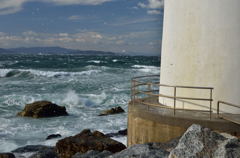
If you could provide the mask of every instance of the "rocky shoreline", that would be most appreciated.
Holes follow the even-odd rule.
[[[44,146],[40,145],[24,146],[26,147],[19,148],[9,153],[0,153],[0,158],[26,158],[22,155],[29,155],[29,158],[240,158],[240,139],[231,135],[224,133],[219,133],[208,128],[205,128],[199,125],[194,124],[190,126],[182,136],[165,143],[153,142],[154,143],[139,144],[131,146],[127,148],[121,143],[111,139],[111,138],[98,131],[91,132],[90,130],[84,130],[79,134],[62,139],[57,142],[55,147]]]
[[[127,148],[124,144],[112,139],[111,137],[126,136],[127,134],[127,129],[121,130],[116,133],[110,133],[104,134],[98,131],[93,131],[86,129],[75,135],[58,140],[55,146],[32,145],[24,146],[9,152],[10,153],[0,153],[0,158],[240,158],[240,139],[231,135],[224,133],[219,133],[208,128],[203,127],[199,125],[194,124],[189,127],[183,135],[168,142],[164,143],[155,142],[143,144],[137,144]],[[67,116],[68,114],[65,107],[62,107],[47,101],[39,101],[31,104],[27,104],[22,112],[17,115],[20,116],[38,118],[46,117]],[[101,116],[115,114],[125,112],[120,107],[116,107],[101,113]],[[60,138],[61,134],[52,134],[45,139],[53,139]]]

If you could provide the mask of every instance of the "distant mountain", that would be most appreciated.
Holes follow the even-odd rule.
[[[11,53],[13,52],[7,49],[0,48],[0,53]]]
[[[90,50],[77,50],[64,48],[58,47],[19,47],[19,48],[1,49],[0,47],[0,53],[27,53],[40,54],[38,53],[47,54],[74,54],[91,55],[116,55],[115,53],[111,52],[100,51]]]

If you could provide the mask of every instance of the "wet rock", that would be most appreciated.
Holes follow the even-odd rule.
[[[58,138],[63,137],[59,134],[53,134],[49,135],[46,139],[46,140]]]
[[[41,145],[26,145],[28,146],[21,147],[16,149],[11,152],[16,153],[23,153],[32,152],[36,152],[49,149],[54,149],[54,147]]]
[[[208,158],[214,157],[221,158],[231,158],[240,157],[240,140],[237,138],[227,134],[221,134],[213,131],[207,128],[202,127],[199,125],[192,125],[183,135],[180,139],[178,144],[175,149],[173,149],[170,153],[169,158],[201,158],[203,157]]]
[[[117,107],[115,107],[108,110],[104,111],[99,114],[99,116],[102,116],[116,114],[126,112],[119,106]]]
[[[14,154],[10,153],[0,153],[0,158],[15,158]]]
[[[148,143],[146,144],[140,144],[134,145],[120,152],[110,156],[107,158],[167,158],[169,154],[169,152],[164,150],[158,146],[162,144],[160,143]]]
[[[83,154],[79,153],[77,153],[73,156],[70,158],[104,158],[109,156],[113,154],[109,151],[103,150],[105,151],[99,152],[101,151],[98,151],[91,150]]]
[[[68,114],[65,107],[61,106],[59,106],[48,101],[38,101],[30,104],[26,104],[26,105],[23,111],[18,113],[17,115],[20,116],[27,117],[40,118],[49,117],[64,116],[68,115]]]
[[[54,149],[55,148],[49,148],[47,149],[38,151],[38,152],[29,157],[30,158],[58,158],[58,156]]]
[[[85,130],[84,130],[80,133],[74,136],[68,137],[58,141],[56,145],[56,150],[60,158],[70,158],[78,152],[81,153],[85,153],[90,150],[102,151],[106,150],[111,152],[114,153],[118,152],[125,149],[126,148],[123,144],[112,139],[106,136],[102,133],[98,131],[91,132],[91,131],[87,129]]]
[[[123,129],[125,130],[120,130],[116,133],[108,133],[105,135],[109,137],[113,137],[126,136],[127,134],[127,129]]]
[[[46,146],[42,145],[26,145],[28,146],[21,147],[14,150],[11,152],[15,153],[15,154],[20,156],[25,154],[27,153],[31,153],[26,157],[33,158],[58,158],[58,157],[55,151],[55,147]]]

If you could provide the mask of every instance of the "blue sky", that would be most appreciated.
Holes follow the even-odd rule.
[[[163,9],[163,0],[0,0],[0,48],[24,47],[43,46],[58,46],[75,49],[86,50],[97,50],[130,53],[139,53],[147,55],[159,55],[160,53],[162,29]]]

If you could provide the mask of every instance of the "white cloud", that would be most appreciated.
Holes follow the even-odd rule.
[[[148,0],[148,3],[144,3],[140,2],[138,3],[138,7],[143,8],[144,8],[148,9],[147,13],[150,14],[160,14],[159,8],[160,9],[164,7],[164,0]]]
[[[114,26],[119,26],[130,25],[135,24],[146,23],[159,21],[159,19],[157,18],[140,18],[138,19],[133,19],[135,20],[131,19],[126,19],[120,20],[114,23],[114,21],[112,24],[108,24]]]
[[[148,10],[147,13],[149,14],[153,14],[151,15],[156,14],[158,14],[162,13],[158,10]]]
[[[139,2],[141,3],[138,3],[138,6],[142,8],[157,9],[163,8],[164,4],[164,0],[148,0],[148,4],[143,3]]]
[[[22,9],[22,5],[29,0],[0,0],[0,15],[10,14],[20,11]]]
[[[43,1],[53,3],[59,5],[72,5],[76,4],[83,5],[98,5],[106,2],[113,1],[111,0],[40,0],[38,1]]]
[[[113,1],[111,0],[0,0],[0,15],[11,14],[15,13],[22,10],[24,3],[36,1],[48,3],[52,3],[56,5],[98,5],[103,3]]]
[[[57,46],[74,49],[87,50],[98,50],[107,51],[120,52],[125,49],[128,52],[160,52],[160,44],[155,44],[152,38],[156,32],[152,31],[134,32],[118,35],[113,35],[90,31],[84,31],[76,33],[68,33],[64,32],[58,33],[42,33],[31,31],[27,31],[19,34],[12,34],[0,32],[0,48],[24,47],[47,46]]]

